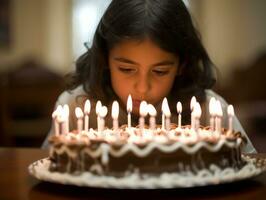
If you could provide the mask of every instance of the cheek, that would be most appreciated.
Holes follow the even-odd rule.
[[[163,97],[167,96],[171,89],[172,88],[175,76],[171,77],[170,77],[164,80],[162,80],[158,82],[157,81],[155,86],[154,84],[155,88],[154,86],[155,89],[154,92],[156,92],[159,97]]]
[[[111,71],[111,81],[112,87],[117,96],[123,101],[121,102],[125,102],[125,99],[126,101],[128,95],[128,91],[130,91],[130,88],[128,83],[120,76],[116,73],[112,73]]]

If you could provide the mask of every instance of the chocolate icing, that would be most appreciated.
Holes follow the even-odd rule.
[[[184,126],[179,130],[176,125],[172,125],[170,131],[173,137],[167,132],[157,127],[157,131],[154,132],[154,137],[160,136],[165,139],[161,141],[151,140],[144,140],[141,142],[131,142],[127,139],[131,136],[125,126],[121,127],[119,135],[115,140],[108,140],[104,137],[99,137],[91,138],[88,134],[83,133],[78,136],[75,132],[67,135],[52,136],[49,140],[51,145],[50,154],[51,164],[49,170],[63,173],[78,174],[88,171],[98,175],[105,175],[119,177],[134,173],[138,173],[142,175],[151,175],[155,176],[165,172],[172,173],[178,172],[183,173],[197,173],[200,169],[208,168],[213,164],[223,169],[229,167],[239,169],[246,163],[241,158],[241,148],[245,140],[239,132],[234,132],[228,135],[227,130],[223,128],[221,136],[217,138],[213,137],[204,137],[200,135],[196,141],[187,141],[181,137],[190,138],[190,126]],[[210,127],[201,127],[200,129],[208,134]],[[112,130],[105,129],[105,133],[112,132]],[[134,134],[140,129],[134,128]],[[209,135],[212,136],[211,132]]]

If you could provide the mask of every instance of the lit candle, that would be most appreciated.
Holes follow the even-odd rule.
[[[128,117],[127,115],[128,119],[128,127],[130,130],[131,126],[131,119],[132,105],[132,99],[131,95],[129,95],[127,101],[127,107]]]
[[[163,109],[167,103],[167,101],[166,96],[163,100],[162,105],[162,109],[161,107],[162,113],[162,127],[161,125],[162,130],[165,130],[165,115],[163,111]]]
[[[63,124],[65,132],[65,133],[69,133],[69,107],[66,103],[63,107],[65,121],[64,119],[64,126]]]
[[[142,133],[144,128],[145,122],[145,118],[148,112],[147,111],[147,102],[145,101],[141,101],[139,110],[140,114],[139,122],[140,132]]]
[[[59,125],[57,120],[58,116],[58,109],[57,109],[52,113],[52,117],[54,122],[54,131],[56,136],[59,136]]]
[[[178,120],[178,128],[181,128],[181,120],[182,106],[181,102],[178,102],[176,108],[177,106]]]
[[[233,121],[234,113],[234,109],[232,105],[230,105],[227,107],[228,119],[228,134],[231,134],[233,130]]]
[[[213,96],[210,100],[209,105],[210,121],[210,130],[213,132],[215,129],[215,122],[216,108],[215,110],[216,106],[216,100]]]
[[[118,128],[119,126],[118,121],[119,109],[119,105],[117,101],[114,101],[112,105],[112,112],[113,124],[113,128],[116,133],[118,132]]]
[[[99,122],[98,131],[101,132],[103,131],[105,126],[105,122],[104,118],[107,114],[108,111],[106,106],[102,106],[99,111]]]
[[[223,113],[221,104],[219,100],[216,100],[216,131],[219,135],[221,133],[222,123],[222,119]]]
[[[101,101],[98,100],[96,104],[95,113],[96,111],[97,119],[97,123],[98,131],[100,126],[100,121],[99,112],[102,106],[102,105]]]
[[[194,104],[193,114],[195,122],[195,131],[197,132],[199,130],[200,124],[200,119],[202,112],[200,105],[197,101],[195,105]]]
[[[150,124],[150,128],[151,130],[155,130],[156,128],[156,120],[155,118],[157,114],[157,112],[155,108],[152,104],[148,104],[148,112],[150,116],[149,122]]]
[[[191,113],[191,129],[195,129],[195,121],[193,120],[195,120],[193,115],[193,111],[194,107],[197,102],[196,98],[194,95],[191,99],[190,105]]]
[[[167,100],[167,98],[163,103],[162,107],[163,113],[165,117],[165,128],[168,132],[170,129],[170,120],[171,114],[170,110]]]
[[[77,118],[77,132],[80,133],[81,133],[83,125],[83,119],[82,121],[83,116],[84,116],[81,108],[80,107],[76,107],[75,109],[75,113]]]
[[[59,134],[64,134],[64,130],[63,125],[65,119],[64,117],[64,113],[63,108],[60,104],[57,108],[57,120],[59,128]]]
[[[85,132],[88,132],[89,130],[89,116],[91,109],[91,105],[90,100],[87,99],[84,106],[84,111],[85,117],[84,122],[85,120],[84,127]]]

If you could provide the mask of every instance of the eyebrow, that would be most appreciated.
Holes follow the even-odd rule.
[[[120,57],[115,57],[114,60],[125,63],[130,64],[138,65],[140,64],[136,62],[126,58]],[[153,67],[160,66],[170,65],[174,65],[175,63],[175,62],[168,60],[164,60],[166,61],[157,62],[159,63],[152,64]]]

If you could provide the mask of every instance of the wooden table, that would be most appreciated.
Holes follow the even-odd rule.
[[[252,179],[242,181],[233,183],[213,186],[208,186],[195,188],[181,189],[143,190],[128,190],[102,189],[81,187],[44,182],[40,181],[29,175],[28,170],[28,165],[35,161],[48,156],[48,151],[38,149],[22,148],[0,148],[0,199],[6,200],[21,199],[19,200],[30,199],[44,200],[51,199],[89,199],[93,200],[112,199],[148,199],[152,200],[157,199],[235,199],[266,199],[266,172]],[[258,154],[257,156],[266,158],[266,154]]]

